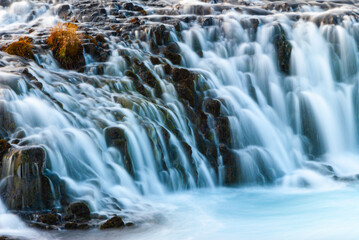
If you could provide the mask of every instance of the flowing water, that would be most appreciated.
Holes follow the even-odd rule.
[[[242,187],[232,189],[222,188],[226,181],[226,158],[219,154],[216,162],[218,169],[214,168],[198,145],[195,128],[190,122],[173,84],[167,80],[163,68],[150,62],[150,34],[146,35],[144,41],[125,42],[114,37],[108,38],[111,55],[104,67],[102,76],[96,73],[97,62],[85,55],[87,67],[83,73],[60,69],[50,52],[42,51],[35,56],[38,64],[31,62],[27,69],[34,79],[42,84],[42,89],[30,87],[26,79],[15,71],[23,66],[2,53],[0,62],[1,102],[5,109],[12,114],[16,129],[8,134],[10,139],[16,139],[19,134],[24,135],[16,146],[37,145],[46,150],[45,175],[51,180],[52,194],[55,199],[59,196],[56,180],[66,184],[66,193],[71,200],[85,200],[93,212],[108,214],[116,213],[120,207],[135,221],[143,223],[138,228],[121,232],[126,239],[334,239],[344,237],[355,240],[359,235],[356,226],[359,219],[356,204],[358,196],[356,185],[346,186],[349,182],[356,181],[359,170],[358,105],[359,27],[356,8],[345,5],[326,11],[313,5],[301,5],[297,10],[302,18],[298,20],[298,14],[276,11],[271,15],[255,16],[232,10],[219,13],[212,9],[213,24],[204,27],[199,22],[181,23],[182,32],[178,34],[172,27],[169,39],[179,45],[183,65],[197,74],[196,89],[201,90],[205,99],[218,99],[221,104],[221,114],[229,119],[230,137],[225,141],[236,163],[232,166],[236,179],[231,184]],[[54,15],[55,7],[47,3],[21,1],[0,9],[0,33],[25,34],[25,28],[47,29],[62,20]],[[20,233],[31,238],[38,238],[26,233],[39,234],[45,238],[78,239],[122,238],[115,232],[90,231],[79,233],[55,233],[50,236],[28,230],[15,215],[8,214],[1,203],[0,208],[0,234]],[[119,53],[124,51],[143,62],[157,80],[162,92],[160,97],[148,87],[149,96],[145,97],[138,93],[132,81],[125,73],[129,68],[125,58]],[[277,36],[283,36],[292,49],[287,69],[278,64]],[[120,130],[126,140],[125,150],[108,146],[104,133],[112,127]],[[217,120],[209,115],[208,123],[216,151],[220,154],[222,142],[214,126]],[[344,16],[339,24],[315,24],[328,13]],[[184,5],[180,14],[191,16],[195,11],[191,1],[173,2]],[[243,23],[251,24],[254,18],[259,25],[247,29]],[[12,40],[11,36],[3,34],[1,39]],[[12,175],[3,169],[3,178]],[[192,151],[189,157],[186,151],[188,145]],[[132,167],[132,172],[126,167],[129,160]]]

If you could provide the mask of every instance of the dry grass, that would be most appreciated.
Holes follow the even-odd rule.
[[[33,43],[32,39],[27,37],[22,37],[24,38],[21,38],[17,41],[10,44],[2,48],[2,50],[9,54],[18,56],[30,59],[34,59],[33,47]]]
[[[81,35],[77,33],[77,26],[72,23],[67,23],[65,24],[59,24],[51,29],[51,33],[47,41],[48,44],[53,52],[54,56],[60,63],[64,68],[69,69],[73,69],[78,67],[84,62],[83,55],[83,50],[81,38]]]

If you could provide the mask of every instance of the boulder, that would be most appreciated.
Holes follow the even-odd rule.
[[[84,202],[74,202],[76,203],[72,203],[66,208],[64,217],[63,217],[65,221],[72,220],[81,221],[85,221],[90,220],[90,210],[86,203]]]
[[[122,219],[121,218],[121,217],[116,216],[114,217],[113,217],[108,220],[103,224],[100,227],[101,230],[115,228],[121,228],[125,227],[125,225]]]

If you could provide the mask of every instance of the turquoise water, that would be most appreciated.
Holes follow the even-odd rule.
[[[204,190],[175,194],[163,197],[151,198],[152,203],[148,207],[149,211],[143,213],[149,221],[139,227],[123,231],[108,231],[104,232],[96,230],[85,232],[62,232],[54,234],[55,239],[90,239],[167,240],[223,240],[239,239],[243,240],[280,239],[317,239],[359,239],[359,192],[357,186],[327,190],[279,189],[268,188],[228,189]]]

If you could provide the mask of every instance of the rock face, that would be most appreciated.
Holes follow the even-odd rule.
[[[53,198],[49,180],[43,173],[43,169],[46,155],[44,150],[40,147],[26,147],[18,149],[13,149],[3,157],[2,164],[2,178],[4,182],[0,187],[1,197],[9,209],[20,210],[24,209],[29,210],[35,210],[49,208],[52,206]]]

